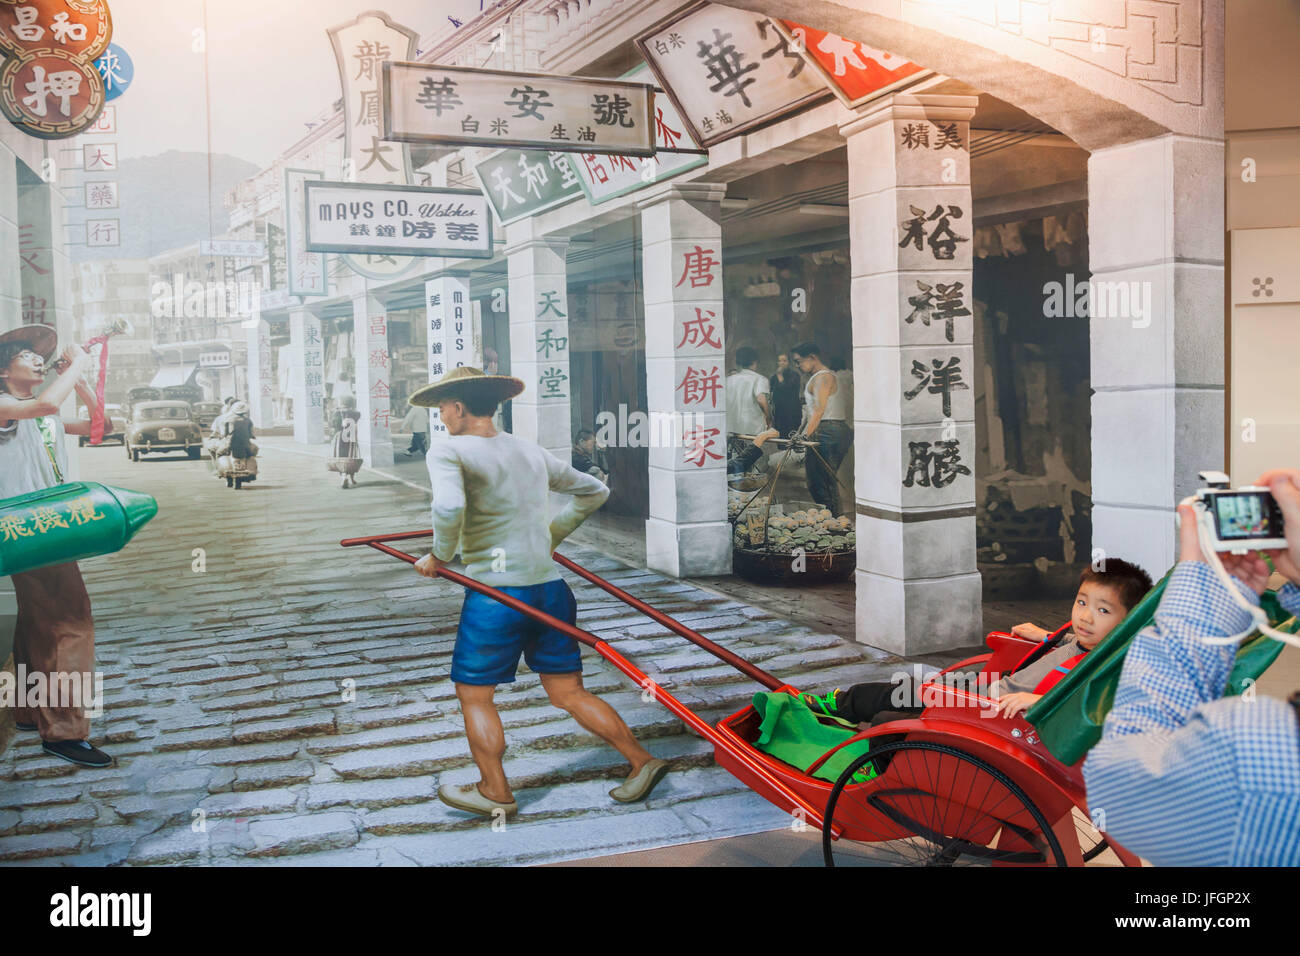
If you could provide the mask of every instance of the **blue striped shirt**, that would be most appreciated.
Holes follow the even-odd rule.
[[[1245,630],[1251,620],[1205,563],[1184,561],[1173,571],[1152,624],[1134,639],[1126,656],[1113,707],[1104,724],[1102,738],[1089,754],[1083,769],[1093,821],[1127,849],[1159,865],[1300,866],[1300,724],[1291,705],[1270,697],[1221,697],[1233,665],[1236,645],[1207,645],[1199,637],[1224,637]],[[1289,583],[1277,593],[1281,603],[1291,614],[1300,614],[1300,590]],[[1258,597],[1238,583],[1240,592],[1257,605]]]

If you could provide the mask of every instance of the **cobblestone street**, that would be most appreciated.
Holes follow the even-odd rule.
[[[367,549],[344,551],[337,542],[344,537],[429,526],[426,493],[364,471],[358,488],[344,492],[319,459],[267,446],[260,481],[237,493],[212,478],[206,463],[165,457],[132,464],[116,445],[80,451],[81,476],[156,495],[160,513],[122,553],[82,564],[96,614],[98,665],[104,676],[105,712],[93,721],[92,737],[118,761],[106,770],[81,769],[43,754],[36,734],[19,732],[0,762],[0,861],[72,864],[482,864],[551,862],[772,830],[789,820],[713,764],[711,748],[591,651],[583,650],[584,681],[617,709],[654,754],[674,761],[674,770],[645,804],[619,805],[606,795],[628,770],[621,758],[548,703],[536,676],[527,671],[497,694],[508,743],[506,766],[521,812],[501,830],[437,801],[438,784],[476,780],[448,672],[462,592],[452,585],[419,579],[410,568]],[[889,675],[901,661],[648,571],[632,569],[590,550],[565,546],[572,558],[772,672],[817,690]],[[578,598],[578,625],[608,640],[705,718],[715,720],[742,707],[757,688],[739,674],[574,576],[566,575]]]

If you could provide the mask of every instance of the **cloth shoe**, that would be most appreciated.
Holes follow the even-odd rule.
[[[31,732],[37,729],[35,724],[31,724],[19,722],[15,722],[16,729],[20,731]]]
[[[113,761],[112,757],[94,747],[84,740],[72,740],[68,741],[43,741],[43,749],[47,753],[77,764],[90,767],[103,767],[111,765]]]
[[[514,816],[518,810],[518,802],[513,800],[508,803],[494,801],[484,795],[478,788],[477,784],[455,785],[443,784],[438,789],[438,797],[445,804],[456,809],[492,818],[496,810],[501,810],[507,818]]]
[[[629,776],[622,785],[613,789],[608,793],[617,802],[630,803],[645,799],[666,774],[670,768],[668,762],[657,758],[652,758],[636,773]]]

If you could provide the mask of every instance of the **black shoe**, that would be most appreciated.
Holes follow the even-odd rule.
[[[16,730],[28,732],[35,731],[37,728],[35,724],[30,724],[19,722],[15,722]]]
[[[80,765],[91,767],[106,767],[113,763],[112,757],[94,747],[84,740],[70,740],[68,741],[43,741],[43,749],[47,753]]]

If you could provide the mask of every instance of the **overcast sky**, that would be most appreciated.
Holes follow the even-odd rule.
[[[385,12],[396,23],[416,31],[428,45],[452,29],[447,16],[466,22],[478,13],[481,0],[207,0],[207,38],[213,153],[226,153],[265,166],[307,130],[305,123],[341,95],[337,66],[325,31],[370,10]],[[118,100],[119,156],[125,158],[157,154],[170,149],[208,151],[204,103],[204,57],[194,51],[195,33],[204,24],[204,0],[112,0],[113,41],[130,55],[136,72],[131,86]]]

